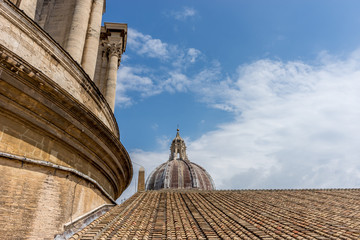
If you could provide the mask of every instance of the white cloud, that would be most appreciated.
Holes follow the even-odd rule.
[[[277,188],[336,187],[354,187],[360,185],[360,163],[357,158],[360,154],[360,124],[360,109],[357,105],[360,101],[360,52],[356,52],[347,59],[342,61],[337,60],[318,66],[312,66],[299,62],[287,62],[263,60],[239,67],[237,79],[222,85],[222,91],[213,92],[213,104],[220,104],[232,110],[237,117],[236,121],[220,126],[218,130],[208,133],[191,143],[189,147],[194,159],[198,159],[211,172],[219,186],[223,188]]]
[[[140,92],[141,96],[146,97],[158,94],[160,90],[158,88],[153,82],[151,78],[147,76],[150,71],[144,67],[132,67],[122,66],[118,71],[116,91],[116,104],[120,105],[120,106],[124,107],[132,105],[134,100],[128,96],[128,92],[134,91],[136,92]]]
[[[355,51],[346,58],[333,56],[326,52],[320,53],[316,64],[309,64],[299,61],[277,61],[266,59],[239,66],[234,77],[224,77],[220,62],[207,63],[199,50],[190,48],[186,49],[166,43],[134,30],[127,41],[132,42],[127,48],[148,58],[160,59],[157,69],[125,63],[119,70],[119,78],[117,90],[117,102],[127,106],[134,102],[134,96],[129,93],[136,92],[138,97],[144,98],[164,92],[189,92],[197,96],[199,100],[211,106],[234,114],[235,120],[218,126],[217,130],[206,133],[199,138],[188,142],[188,152],[190,159],[206,168],[212,175],[218,188],[302,188],[325,187],[354,187],[360,185],[360,163],[357,159],[360,155],[360,109],[357,105],[360,101],[360,51]],[[164,146],[167,139],[159,138],[160,148],[159,152],[145,152],[138,150],[130,152],[132,159],[144,165],[148,173],[158,165],[167,160],[168,150]],[[196,63],[201,63],[201,69],[196,64],[197,71],[187,71]]]
[[[187,53],[190,59],[190,62],[193,63],[195,62],[197,58],[201,53],[200,51],[194,48],[189,48]]]
[[[297,61],[288,61],[260,60],[250,64],[240,66],[237,71],[237,77],[219,80],[221,68],[211,68],[200,71],[189,84],[185,75],[180,82],[185,82],[188,89],[212,106],[233,112],[235,120],[218,126],[217,130],[206,133],[199,138],[188,142],[188,155],[191,160],[201,165],[210,172],[218,188],[302,188],[357,187],[360,183],[360,106],[360,51],[356,51],[345,59],[340,60],[322,53],[316,66]],[[153,164],[145,168],[149,172],[157,165],[167,160],[166,150],[158,153],[131,152],[132,159],[138,162],[145,160]]]
[[[194,48],[184,48],[179,46],[166,43],[149,35],[141,33],[134,29],[129,28],[127,52],[142,56],[145,60],[149,58],[158,60],[156,68],[143,65],[133,65],[129,62],[130,58],[124,55],[125,59],[118,71],[117,91],[116,102],[117,106],[124,107],[130,106],[135,103],[135,99],[140,100],[147,97],[159,94],[165,91],[173,93],[176,92],[186,92],[191,84],[189,78],[186,73],[187,69],[195,64],[202,56],[202,52]]]
[[[172,11],[170,12],[170,16],[174,17],[177,20],[184,21],[191,17],[194,17],[197,13],[197,11],[193,8],[188,7],[184,7],[182,10],[178,11]]]
[[[185,92],[188,90],[187,89],[191,83],[187,76],[181,73],[177,72],[171,72],[170,71],[169,76],[165,81],[164,80],[161,84],[163,88],[164,89],[169,92]]]
[[[186,68],[187,64],[195,63],[197,59],[201,56],[201,51],[197,49],[193,48],[184,48],[180,46],[163,42],[162,40],[154,38],[150,35],[144,34],[134,29],[129,28],[128,32],[127,49],[135,53],[144,57],[160,59],[163,64],[168,64],[171,66],[181,67]],[[125,54],[125,61],[129,58]]]
[[[156,39],[149,35],[144,34],[132,28],[129,28],[128,31],[127,47],[130,48],[138,54],[147,57],[163,59],[168,59],[169,57],[169,48],[168,44],[164,43],[159,39]]]
[[[142,66],[130,67],[126,66],[122,66],[118,71],[118,75],[116,91],[116,104],[120,107],[128,107],[135,103],[136,99],[143,99],[155,95],[159,94],[165,91],[173,93],[176,92],[184,92],[188,91],[189,86],[191,86],[191,82],[186,75],[182,73],[175,70],[174,71],[166,72],[161,75],[156,75],[157,72],[155,72],[147,68]]]

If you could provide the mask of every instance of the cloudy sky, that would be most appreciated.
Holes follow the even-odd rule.
[[[134,193],[139,164],[145,167],[147,177],[154,168],[168,159],[170,145],[179,124],[181,136],[186,140],[190,160],[203,166],[213,177],[217,189],[324,188],[360,187],[360,59],[360,2],[348,0],[272,0],[253,0],[249,1],[231,0],[192,0],[172,1],[168,0],[140,1],[108,0],[104,21],[128,23],[127,47],[118,72],[117,95],[115,114],[120,128],[121,140],[127,149],[134,163],[134,181],[121,198],[126,198]]]

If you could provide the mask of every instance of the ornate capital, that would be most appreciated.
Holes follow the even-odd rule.
[[[120,58],[122,53],[121,49],[122,45],[121,43],[108,43],[107,48],[108,48],[109,56],[111,56],[115,55],[119,58]]]

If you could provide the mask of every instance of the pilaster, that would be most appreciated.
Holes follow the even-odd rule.
[[[92,0],[77,0],[75,7],[72,21],[70,29],[68,38],[65,45],[65,49],[69,52],[73,59],[79,63],[81,63],[82,56],[84,48],[85,40],[87,32],[91,8],[92,4]]]
[[[86,37],[83,55],[82,60],[82,67],[92,80],[94,80],[95,69],[96,65],[99,43],[101,24],[102,16],[103,12],[104,0],[94,0],[93,2],[90,19]]]
[[[115,102],[116,91],[117,71],[119,67],[122,53],[124,52],[126,47],[127,33],[127,24],[113,23],[104,23],[105,26],[101,28],[100,42],[100,46],[102,58],[98,57],[96,70],[95,77],[95,81],[98,87],[104,95],[110,107],[114,110]]]
[[[121,54],[122,54],[121,49],[122,44],[120,43],[110,43],[108,47],[109,51],[108,76],[106,82],[106,88],[105,97],[109,104],[112,109],[114,110],[115,102],[116,91],[117,71],[119,66]]]

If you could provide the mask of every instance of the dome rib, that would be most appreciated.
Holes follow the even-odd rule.
[[[192,187],[192,188],[196,188],[197,186],[197,182],[195,176],[195,174],[191,165],[190,162],[188,162],[184,161],[184,162],[187,166],[189,170],[191,181],[190,179]]]

